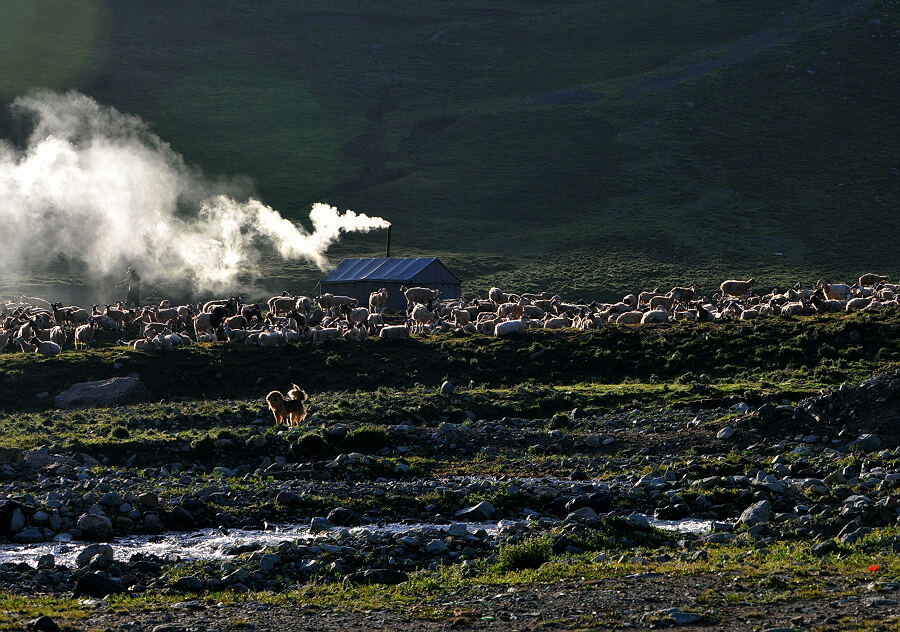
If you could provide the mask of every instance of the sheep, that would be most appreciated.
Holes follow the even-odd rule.
[[[7,345],[9,341],[12,336],[13,330],[7,331],[0,330],[0,351],[2,351]]]
[[[201,332],[215,331],[222,323],[226,315],[223,306],[215,306],[211,312],[203,312],[197,315],[193,320],[195,334],[199,340]]]
[[[617,324],[640,324],[643,317],[643,312],[634,310],[622,313],[613,321]]]
[[[821,293],[817,292],[810,300],[811,303],[815,308],[818,313],[835,313],[844,311],[847,301],[845,300],[829,300],[824,298],[824,292]]]
[[[656,310],[661,309],[667,312],[672,310],[675,303],[675,297],[668,295],[656,296],[651,299],[649,303],[650,310]]]
[[[451,315],[457,327],[464,328],[470,322],[471,318],[471,313],[466,309],[454,309],[451,311]]]
[[[264,331],[259,334],[259,346],[268,347],[280,346],[283,342],[281,334],[275,331],[272,326],[268,326]]]
[[[370,333],[374,334],[384,327],[385,323],[383,317],[381,313],[370,313],[367,319],[367,326],[370,332]]]
[[[277,315],[282,312],[287,312],[297,308],[297,299],[285,291],[281,296],[273,297],[267,300],[268,311]]]
[[[499,305],[508,301],[508,295],[503,292],[503,291],[496,287],[492,287],[488,293],[488,298],[493,302]]]
[[[392,326],[384,326],[379,333],[379,338],[384,339],[395,340],[409,338],[409,328],[405,325],[394,325]]]
[[[758,318],[760,314],[759,310],[750,308],[751,309],[743,309],[740,315],[740,320],[752,320]]]
[[[864,309],[871,303],[873,299],[869,297],[867,298],[860,297],[856,298],[853,298],[847,301],[845,307],[845,311],[850,312]]]
[[[644,313],[640,321],[641,324],[659,323],[668,323],[668,310],[654,309]]]
[[[569,327],[572,323],[571,319],[565,316],[556,317],[548,318],[544,321],[543,328],[546,329],[559,329]]]
[[[800,301],[786,303],[781,306],[780,315],[785,316],[803,316],[808,314],[808,310],[805,299],[801,297]]]
[[[523,305],[517,302],[508,302],[499,305],[496,312],[499,318],[503,319],[508,318],[517,319],[521,317],[524,313]]]
[[[381,288],[380,290],[371,292],[369,298],[369,309],[371,313],[381,313],[386,305],[389,293],[386,288]]]
[[[359,325],[366,323],[370,312],[368,308],[364,307],[357,307],[359,308],[349,309],[346,315],[348,323],[352,326]]]
[[[96,323],[92,318],[88,324],[77,327],[75,331],[74,340],[75,349],[77,350],[80,346],[89,349],[93,340],[94,334],[96,331]]]
[[[316,298],[316,303],[321,310],[327,314],[331,312],[331,311],[334,306],[334,295],[330,293],[325,293]]]
[[[755,279],[750,278],[746,281],[732,280],[728,280],[719,285],[723,296],[732,296],[739,297],[744,296],[749,293],[752,287],[756,285]]]
[[[44,299],[22,295],[19,299],[19,303],[28,305],[42,309],[51,310],[51,304]]]
[[[61,352],[61,346],[51,341],[42,341],[35,336],[31,339],[30,343],[35,347],[34,352],[46,356],[53,356]]]
[[[438,319],[437,315],[432,311],[428,309],[425,305],[417,304],[412,310],[410,314],[410,318],[413,324],[413,333],[420,332],[424,333],[426,324],[439,320]]]
[[[65,331],[62,326],[56,326],[50,329],[49,340],[55,343],[61,347],[65,344],[66,340],[66,336]]]
[[[247,323],[258,322],[262,322],[262,313],[259,309],[259,305],[255,303],[251,305],[244,305],[241,309],[241,315]]]
[[[650,300],[654,297],[660,295],[659,292],[660,288],[656,287],[651,291],[643,291],[638,294],[638,305],[641,306],[649,305]]]
[[[336,340],[341,336],[341,330],[337,328],[314,328],[310,330],[309,335],[310,340],[315,344],[321,344],[327,341]]]
[[[859,287],[870,287],[880,283],[884,283],[889,281],[889,277],[885,275],[881,275],[873,273],[866,273],[859,277],[858,281]]]
[[[502,322],[496,324],[494,330],[494,336],[499,337],[520,333],[522,333],[525,329],[525,322],[522,320],[510,320]]]
[[[248,325],[247,318],[242,315],[236,315],[228,318],[224,320],[224,325],[231,329],[245,329]]]
[[[401,286],[401,290],[406,298],[408,307],[414,304],[420,304],[425,305],[433,301],[437,298],[438,292],[429,288],[419,287],[408,288],[405,286]]]
[[[27,353],[31,353],[36,351],[37,345],[34,344],[27,341],[20,336],[14,339],[12,343],[19,345],[22,352]]]
[[[167,309],[171,308],[171,303],[169,299],[164,299],[159,302],[158,307],[160,309]]]
[[[675,287],[671,289],[667,295],[673,299],[676,304],[687,305],[694,300],[696,292],[695,286],[692,285],[688,287]]]
[[[826,299],[833,300],[841,300],[845,301],[849,299],[851,295],[851,287],[847,284],[843,283],[839,284],[832,284],[827,281],[819,281],[816,286],[821,289]]]

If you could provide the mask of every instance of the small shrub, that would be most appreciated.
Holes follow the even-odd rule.
[[[116,426],[110,430],[110,436],[118,439],[126,439],[130,437],[130,434],[127,428],[123,426]]]
[[[349,452],[372,453],[386,447],[390,447],[392,444],[386,432],[379,428],[367,427],[363,427],[349,432],[343,442],[342,451]]]
[[[552,551],[552,546],[550,541],[544,538],[533,538],[517,544],[502,546],[498,554],[498,570],[506,572],[538,568],[550,559]]]
[[[292,447],[293,453],[304,454],[314,456],[323,456],[330,453],[330,449],[325,439],[320,435],[316,433],[308,433],[299,438]]]

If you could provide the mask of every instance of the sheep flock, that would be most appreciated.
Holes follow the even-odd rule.
[[[528,329],[592,329],[610,325],[638,326],[682,321],[708,322],[726,319],[741,320],[852,311],[890,310],[900,307],[900,286],[890,283],[888,277],[869,272],[853,283],[833,283],[822,280],[809,289],[800,283],[784,291],[759,292],[755,279],[724,281],[712,297],[699,296],[694,286],[675,287],[665,293],[657,289],[626,295],[616,303],[570,302],[548,292],[513,294],[494,287],[482,298],[443,299],[437,291],[425,287],[401,288],[408,304],[405,313],[385,313],[388,289],[371,293],[368,306],[360,306],[355,298],[327,293],[314,298],[284,294],[270,298],[265,305],[247,304],[238,296],[196,304],[172,305],[167,299],[154,306],[128,309],[122,304],[84,307],[50,302],[41,298],[25,296],[0,302],[0,351],[9,348],[49,356],[59,353],[70,342],[76,350],[91,348],[97,331],[114,332],[118,344],[130,346],[139,351],[166,350],[189,344],[220,342],[275,347],[307,340],[317,344],[336,340],[397,339],[455,331],[500,336],[516,334]]]

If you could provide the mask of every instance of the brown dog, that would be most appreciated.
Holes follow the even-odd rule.
[[[266,397],[269,408],[272,412],[275,420],[276,425],[283,423],[287,425],[298,426],[302,423],[306,416],[306,410],[304,402],[307,398],[305,391],[295,384],[292,384],[292,389],[285,395],[278,391],[272,391]]]

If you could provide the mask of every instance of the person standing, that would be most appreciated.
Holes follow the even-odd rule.
[[[132,306],[135,308],[139,308],[140,298],[140,278],[133,266],[129,266],[127,270],[123,284],[127,287],[128,291],[125,301],[125,307]]]

